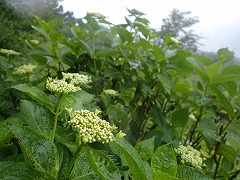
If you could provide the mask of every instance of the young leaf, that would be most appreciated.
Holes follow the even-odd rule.
[[[129,167],[130,170],[135,180],[148,180],[148,177],[144,167],[144,163],[140,157],[137,152],[132,146],[132,145],[125,140],[121,139],[120,139],[113,142],[120,150]]]
[[[89,147],[85,147],[85,151],[87,154],[90,164],[92,168],[95,172],[97,174],[103,179],[108,180],[113,180],[111,179],[117,180],[121,180],[121,176],[119,173],[117,168],[109,158],[107,155],[100,151],[97,151]]]
[[[233,52],[228,50],[228,48],[222,48],[217,51],[218,57],[220,60],[220,61],[224,61],[225,62],[230,60],[234,58],[234,53]]]
[[[173,177],[176,177],[177,169],[177,162],[176,157],[174,153],[173,149],[170,144],[165,144],[167,145],[160,146],[155,152],[152,157],[151,162],[151,166],[154,179],[159,179],[159,171],[164,172],[164,174],[166,174]]]
[[[23,126],[9,125],[10,130],[13,132],[17,139],[19,139],[19,144],[24,155],[25,160],[34,167],[37,171],[41,172],[44,176],[50,179],[56,179],[58,174],[59,168],[59,155],[56,146],[49,140],[31,130],[27,127]]]
[[[41,104],[46,107],[52,112],[54,112],[54,107],[52,103],[46,94],[42,91],[36,87],[25,84],[20,84],[12,86],[12,88],[16,89],[23,92],[27,94],[35,100]]]

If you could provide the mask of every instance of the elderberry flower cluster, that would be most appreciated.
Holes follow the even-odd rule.
[[[63,71],[62,76],[63,74],[63,80],[68,81],[70,81],[70,83],[76,85],[80,85],[87,84],[92,82],[92,78],[90,76],[78,74],[79,73],[64,73]]]
[[[13,50],[4,49],[0,49],[0,53],[7,55],[19,55],[21,54]]]
[[[97,114],[99,112],[92,112],[88,110],[78,110],[71,113],[70,118],[70,120],[66,123],[71,126],[74,131],[78,132],[81,138],[83,143],[91,143],[95,142],[108,143],[114,140],[114,136],[112,133],[113,130],[117,129],[117,127],[113,125],[112,127],[109,122],[106,121],[99,118]]]
[[[181,162],[181,163],[191,165],[194,167],[199,168],[197,169],[202,169],[203,164],[203,160],[199,151],[195,149],[190,145],[186,146],[181,145],[176,149],[175,147],[175,150],[178,156],[180,156]]]
[[[26,64],[28,65],[23,65],[14,69],[16,74],[20,74],[19,75],[30,73],[33,72],[33,71],[36,67],[37,66],[30,64]]]
[[[108,90],[104,90],[103,92],[108,95],[114,96],[118,96],[118,91],[116,91],[112,89],[106,89]]]
[[[75,92],[80,90],[82,89],[78,86],[80,85],[87,84],[93,81],[90,76],[82,75],[81,75],[77,73],[62,73],[63,77],[63,78],[59,80],[57,79],[53,79],[49,77],[46,82],[46,88],[51,91],[53,92],[63,94],[61,93],[67,94],[65,93]]]

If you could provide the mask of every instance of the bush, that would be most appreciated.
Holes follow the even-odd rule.
[[[0,124],[0,178],[29,179],[149,179],[232,179],[239,174],[239,95],[240,65],[225,65],[235,56],[227,48],[223,48],[218,51],[219,61],[215,62],[209,58],[201,55],[194,54],[178,48],[180,42],[167,35],[165,39],[164,47],[161,48],[153,43],[156,37],[151,35],[153,30],[148,28],[148,22],[140,12],[132,9],[131,13],[135,18],[134,22],[127,19],[127,24],[114,25],[105,20],[104,16],[94,13],[90,13],[77,25],[72,25],[69,29],[72,33],[71,38],[57,32],[57,28],[62,24],[63,19],[54,19],[48,22],[35,18],[39,25],[33,27],[44,38],[43,42],[26,40],[27,44],[31,50],[28,59],[24,60],[20,54],[2,49],[0,59],[1,84]]]

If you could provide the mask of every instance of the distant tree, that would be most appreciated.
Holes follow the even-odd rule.
[[[168,34],[172,37],[176,38],[177,39],[181,42],[182,48],[193,51],[197,50],[199,45],[202,45],[198,42],[202,37],[194,33],[194,31],[189,28],[199,22],[198,18],[196,17],[190,17],[188,16],[192,13],[190,12],[180,12],[179,10],[175,9],[170,13],[169,17],[162,20],[163,24],[162,24],[161,29],[158,33],[162,39],[163,38]]]

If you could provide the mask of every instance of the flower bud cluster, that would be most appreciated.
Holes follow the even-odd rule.
[[[118,96],[118,91],[116,91],[112,89],[106,89],[108,90],[104,90],[103,92],[108,95],[114,96]]]
[[[35,45],[38,45],[39,43],[39,41],[37,40],[30,40],[31,43]]]
[[[53,92],[60,93],[66,93],[75,92],[81,90],[81,89],[78,85],[88,84],[88,83],[92,82],[92,80],[90,76],[82,75],[75,73],[62,73],[63,77],[63,78],[59,80],[57,79],[53,79],[49,77],[46,82],[46,88],[51,91]]]
[[[20,74],[19,75],[30,73],[34,71],[32,70],[36,68],[36,66],[35,65],[29,64],[27,65],[23,65],[14,69],[16,74]]]
[[[7,55],[19,55],[21,54],[13,50],[4,49],[0,49],[0,53]]]
[[[69,80],[71,84],[77,85],[81,85],[90,83],[92,82],[92,78],[90,76],[78,74],[79,73],[64,73],[63,71],[62,76],[63,74],[63,80],[67,81]]]
[[[74,131],[78,132],[81,138],[83,143],[91,143],[95,142],[108,143],[114,140],[114,136],[111,132],[116,129],[116,126],[111,126],[109,122],[103,120],[98,117],[96,112],[92,112],[88,110],[80,110],[82,111],[76,110],[78,111],[74,111],[70,116],[70,120],[66,123],[72,127]]]
[[[178,155],[179,155],[181,159],[181,163],[186,164],[193,165],[191,166],[195,167],[199,169],[202,169],[203,163],[203,158],[201,156],[200,152],[192,147],[193,146],[187,145],[189,146],[185,146],[181,145],[176,149],[175,150],[177,154]]]
[[[70,84],[65,81],[61,79],[62,80],[55,80],[49,77],[46,82],[46,88],[49,90],[53,92],[56,92],[62,94],[60,93],[64,93],[67,94],[65,93],[75,92],[81,90],[81,88],[79,87],[75,87],[74,85]]]

